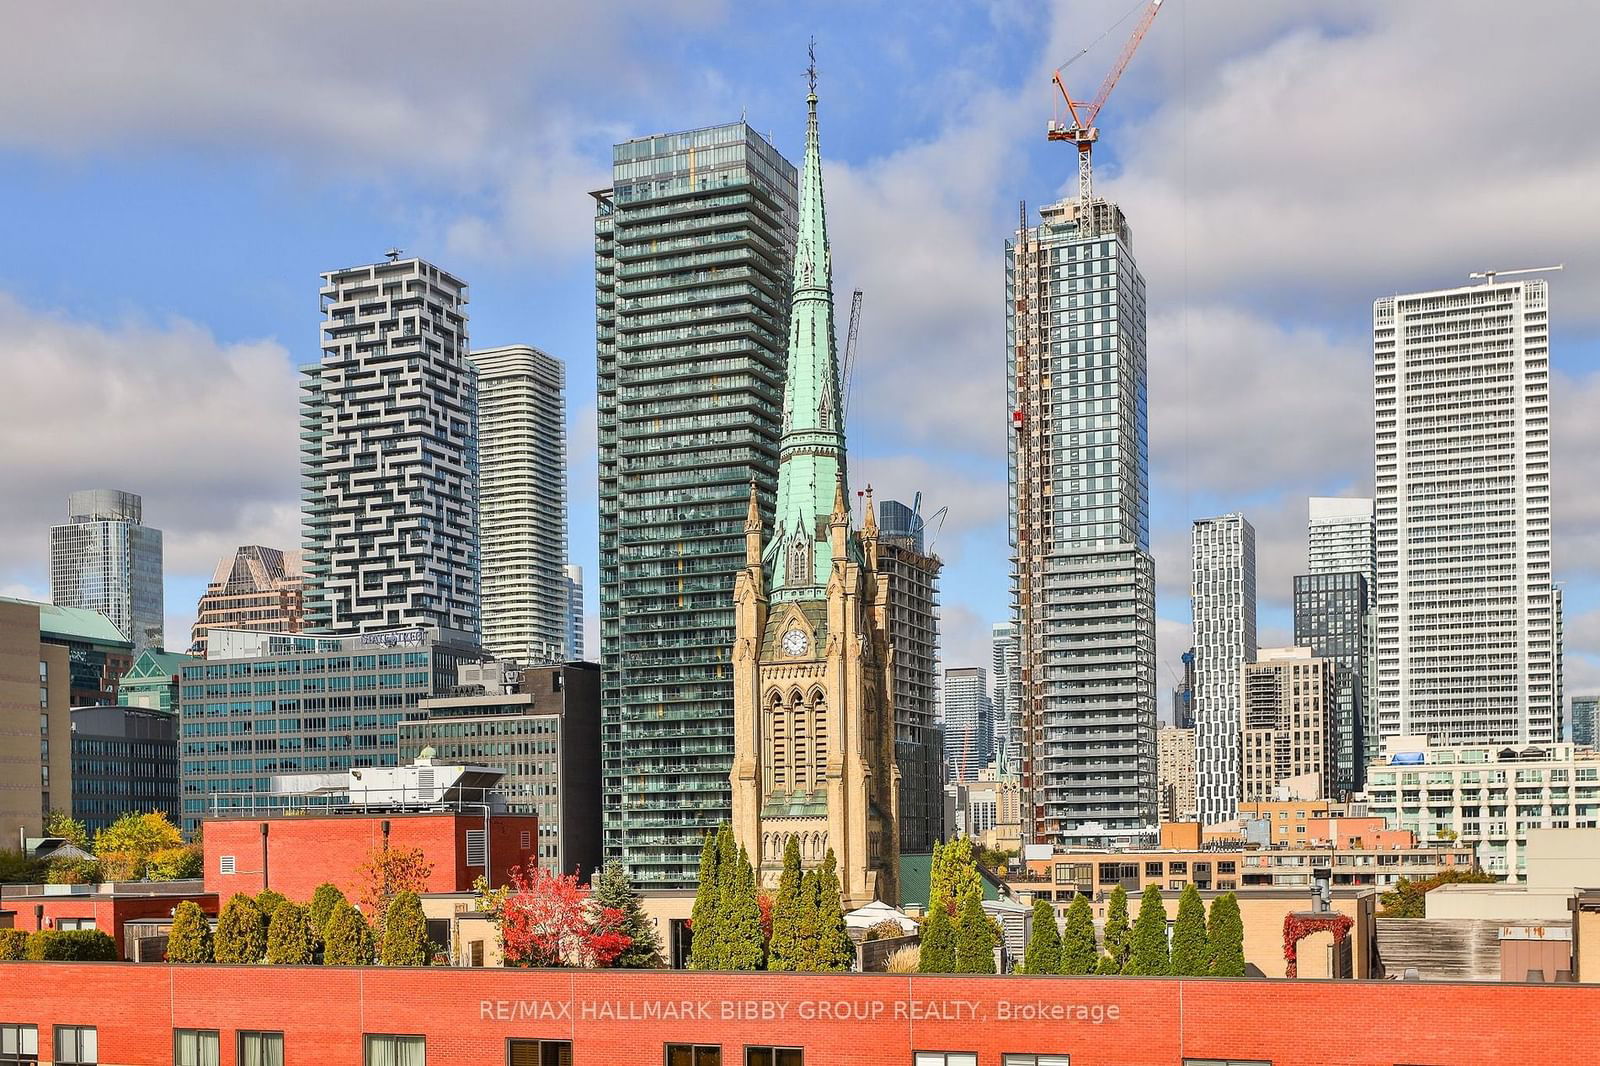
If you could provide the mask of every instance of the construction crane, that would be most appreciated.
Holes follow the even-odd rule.
[[[844,425],[844,417],[847,413],[852,381],[853,367],[859,332],[859,325],[863,294],[862,290],[856,289],[853,293],[842,370],[844,393],[841,403],[841,413],[840,424]]]
[[[1469,274],[1469,279],[1484,279],[1488,285],[1493,285],[1497,277],[1513,275],[1559,271],[1564,269],[1564,263],[1548,267],[1519,269],[1504,271],[1493,271],[1473,272]]]
[[[1048,140],[1073,142],[1077,147],[1079,155],[1079,218],[1085,218],[1092,198],[1092,149],[1100,134],[1094,121],[1161,7],[1163,0],[1148,0],[1143,14],[1133,30],[1119,57],[1102,82],[1095,97],[1087,103],[1073,100],[1062,79],[1062,72],[1136,10],[1137,6],[1083,50],[1056,69],[1052,79],[1066,105],[1072,123],[1068,125],[1058,118],[1051,121],[1047,130]]]

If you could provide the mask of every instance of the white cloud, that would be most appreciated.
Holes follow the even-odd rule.
[[[631,112],[675,79],[654,45],[657,34],[710,25],[722,12],[716,0],[590,4],[470,0],[444,5],[416,0],[391,0],[378,8],[287,0],[261,6],[192,1],[150,5],[105,5],[65,0],[10,9],[0,44],[0,97],[19,105],[0,111],[0,146],[74,155],[119,148],[137,152],[174,147],[276,156],[316,175],[420,178],[454,194],[476,192],[477,207],[437,221],[452,251],[486,254],[556,250],[575,254],[587,247],[590,222],[575,206],[608,172],[596,111]]]
[[[47,586],[48,527],[65,519],[66,493],[81,488],[118,487],[143,495],[145,522],[163,531],[166,572],[172,575],[208,575],[222,555],[247,542],[290,548],[299,542],[297,486],[297,378],[284,348],[273,342],[221,343],[200,325],[180,319],[156,323],[132,319],[109,325],[92,325],[28,307],[0,292],[0,362],[6,367],[7,417],[0,421],[0,454],[18,458],[0,466],[0,555],[31,587]]]

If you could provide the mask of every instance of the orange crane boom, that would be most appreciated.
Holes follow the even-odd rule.
[[[1055,70],[1051,78],[1066,104],[1072,125],[1054,119],[1047,128],[1047,139],[1069,141],[1077,145],[1079,154],[1079,190],[1080,218],[1085,217],[1092,195],[1092,148],[1100,135],[1095,120],[1161,7],[1164,0],[1150,0],[1142,16],[1134,28],[1116,61],[1103,80],[1095,97],[1090,102],[1075,101],[1067,90],[1061,75],[1068,62]]]

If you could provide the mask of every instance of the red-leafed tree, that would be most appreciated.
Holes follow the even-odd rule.
[[[434,866],[419,847],[373,847],[358,872],[361,910],[373,924],[377,948],[381,953],[385,934],[384,924],[394,899],[403,892],[420,894],[426,891]]]
[[[763,941],[770,944],[773,931],[773,917],[775,902],[771,894],[762,891],[757,897]]]
[[[496,923],[505,964],[515,966],[540,967],[578,966],[609,967],[633,941],[624,931],[627,915],[619,908],[594,904],[588,888],[579,884],[576,875],[551,875],[532,864],[508,870],[510,887],[489,890],[480,878],[478,885],[480,905]]]

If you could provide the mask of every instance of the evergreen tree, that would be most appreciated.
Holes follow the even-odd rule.
[[[742,846],[730,850],[734,857],[732,868],[724,866],[723,874],[732,883],[726,887],[719,940],[723,968],[731,970],[759,970],[765,966],[765,946],[753,870],[746,851]],[[727,843],[731,843],[731,832]]]
[[[937,845],[934,861],[930,871],[930,887],[929,912],[939,902],[953,915],[969,890],[975,887],[981,892],[981,879],[973,853],[971,841],[967,838],[957,838],[941,846]]]
[[[1032,928],[1025,950],[1022,972],[1029,974],[1056,974],[1060,969],[1062,943],[1056,920],[1054,908],[1048,900],[1039,899],[1034,902],[1031,922]]]
[[[1131,959],[1123,972],[1137,975],[1160,976],[1169,974],[1171,969],[1167,936],[1167,917],[1159,885],[1152,883],[1145,888],[1138,914],[1133,927]]]
[[[167,961],[178,963],[208,963],[213,961],[213,940],[210,923],[197,904],[189,900],[177,904],[168,937]]]
[[[261,912],[264,920],[270,923],[271,918],[277,907],[288,900],[286,896],[274,890],[265,889],[254,897],[257,907]]]
[[[965,974],[992,974],[996,972],[994,954],[998,939],[995,923],[982,908],[982,895],[980,887],[971,886],[962,899],[957,923],[955,972]]]
[[[266,960],[269,964],[292,965],[302,965],[312,963],[314,956],[314,942],[309,920],[305,909],[284,899],[273,911],[268,921]]]
[[[1093,972],[1095,975],[1104,976],[1119,975],[1122,971],[1112,956],[1108,954],[1101,954],[1097,958]]]
[[[1245,962],[1243,950],[1243,927],[1237,897],[1230,891],[1218,897],[1211,905],[1208,944],[1210,955],[1210,974],[1216,976],[1241,977],[1245,975]]]
[[[1111,959],[1111,969],[1099,968],[1099,972],[1120,973],[1125,972],[1131,950],[1128,897],[1125,888],[1119,884],[1112,892],[1109,899],[1104,930],[1104,945],[1107,956]]]
[[[801,972],[813,972],[816,968],[822,934],[820,907],[820,869],[811,869],[802,875],[800,886],[799,918],[794,948],[794,970]]]
[[[817,938],[809,969],[815,972],[847,972],[852,969],[856,956],[854,944],[848,933],[842,907],[842,889],[838,875],[835,855],[831,847],[826,850],[824,858],[815,878],[815,905]]]
[[[262,960],[266,946],[266,921],[254,899],[244,894],[235,894],[223,907],[220,913],[214,939],[214,956],[217,963],[254,964]]]
[[[416,893],[406,890],[398,893],[390,903],[384,922],[384,932],[380,962],[387,966],[426,966],[431,958],[426,935],[426,921],[420,900]]]
[[[718,876],[720,868],[718,849],[720,833],[705,833],[699,869],[696,896],[691,916],[691,950],[689,969],[711,970],[720,968],[717,927],[721,903]]]
[[[347,902],[346,898],[338,887],[330,883],[323,883],[316,888],[307,908],[308,921],[314,940],[320,945],[325,938],[327,925],[338,903]]]
[[[661,944],[655,925],[643,909],[639,895],[629,880],[624,866],[617,859],[606,863],[594,881],[591,898],[598,907],[615,909],[623,915],[616,930],[629,938],[629,943],[611,964],[619,968],[660,968],[663,964]]]
[[[949,914],[945,907],[941,905],[930,910],[924,919],[922,928],[919,963],[919,973],[947,974],[956,972],[957,931],[955,922]]]
[[[936,906],[945,904],[947,897],[947,877],[945,871],[945,846],[942,840],[936,840],[933,846],[929,878],[929,896],[926,914],[931,915]]]
[[[1088,975],[1097,971],[1098,953],[1092,910],[1086,895],[1076,895],[1068,908],[1064,933],[1061,943],[1059,973],[1071,975]]]
[[[374,957],[373,933],[362,913],[347,902],[336,903],[326,927],[323,960],[325,965],[371,965]]]
[[[1185,888],[1181,896],[1173,931],[1170,972],[1176,976],[1204,976],[1210,973],[1210,954],[1207,937],[1205,906],[1195,885],[1191,882]]]
[[[808,952],[802,937],[807,918],[808,901],[803,892],[803,879],[797,837],[791,835],[785,845],[783,867],[773,912],[772,931],[767,968],[773,971],[796,971]]]

